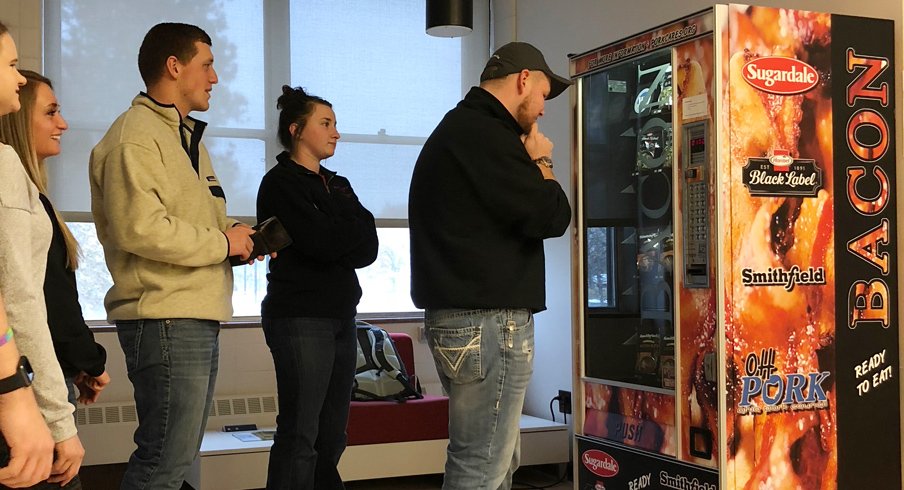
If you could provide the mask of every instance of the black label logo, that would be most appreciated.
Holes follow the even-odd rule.
[[[815,197],[819,190],[823,188],[823,181],[822,170],[813,159],[793,159],[787,150],[774,150],[773,155],[767,158],[750,157],[743,169],[743,182],[752,196],[784,196]]]

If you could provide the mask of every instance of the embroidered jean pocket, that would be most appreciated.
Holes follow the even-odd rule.
[[[481,332],[480,327],[474,326],[458,328],[445,328],[441,326],[431,326],[429,331],[431,348],[437,365],[452,383],[464,384],[484,378],[481,362]]]

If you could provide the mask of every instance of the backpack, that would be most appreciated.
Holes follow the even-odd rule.
[[[357,322],[357,366],[352,398],[359,401],[379,400],[396,401],[401,402],[409,398],[418,399],[424,398],[420,390],[413,385],[391,338],[387,332],[381,328],[362,322]]]

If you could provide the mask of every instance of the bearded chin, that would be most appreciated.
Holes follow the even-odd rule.
[[[526,99],[519,104],[515,117],[516,121],[525,133],[529,133],[535,121],[530,116],[528,112],[529,108],[529,101]]]

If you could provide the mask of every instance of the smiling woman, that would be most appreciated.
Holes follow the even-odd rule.
[[[79,246],[68,227],[47,197],[47,183],[46,160],[61,153],[60,138],[69,126],[60,113],[60,107],[49,79],[35,72],[22,70],[27,83],[20,91],[21,110],[0,119],[0,136],[15,149],[31,182],[39,192],[38,196],[52,227],[52,237],[47,257],[43,288],[47,321],[57,356],[68,386],[70,403],[76,405],[76,393],[82,403],[93,403],[109,381],[105,368],[106,354],[104,348],[94,342],[93,335],[86,325],[78,300],[75,271],[79,266]]]
[[[62,135],[68,128],[68,124],[62,116],[60,110],[60,106],[52,89],[48,83],[38,83],[36,89],[34,111],[32,115],[32,122],[34,149],[36,155],[39,160],[60,154],[61,149],[60,141]]]

